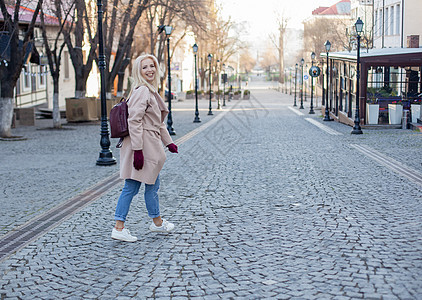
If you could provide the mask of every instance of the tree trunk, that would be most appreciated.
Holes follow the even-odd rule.
[[[86,80],[78,76],[75,76],[75,98],[84,98],[86,94]]]
[[[59,105],[59,86],[58,77],[57,80],[54,80],[53,99],[53,127],[56,128],[61,128],[60,114]]]
[[[11,137],[11,127],[13,116],[13,98],[8,98],[0,97],[0,136],[3,137]]]

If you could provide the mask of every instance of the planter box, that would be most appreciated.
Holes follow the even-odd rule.
[[[34,126],[35,124],[35,111],[34,107],[30,107],[26,108],[14,108],[15,118],[16,122],[15,124],[26,126]]]
[[[246,94],[248,95],[243,95],[243,99],[245,100],[249,100],[250,98],[250,94]]]
[[[66,116],[67,122],[74,122],[91,121],[98,120],[96,101],[96,97],[89,97],[85,98],[65,98],[66,104]]]
[[[392,104],[388,104],[389,122],[389,124],[401,124],[403,111],[403,107],[402,105]]]
[[[109,115],[112,107],[116,104],[120,102],[121,98],[122,97],[114,97],[110,99],[106,99],[106,104],[107,118],[109,118]],[[99,99],[96,100],[97,118],[100,119],[101,119],[101,100]]]
[[[378,124],[379,114],[379,104],[368,104],[367,102],[366,107],[366,118],[367,124],[372,124],[370,125]]]
[[[411,104],[411,122],[413,123],[417,123],[417,119],[420,118],[421,115],[420,114],[421,108],[420,110],[421,105],[417,104]]]

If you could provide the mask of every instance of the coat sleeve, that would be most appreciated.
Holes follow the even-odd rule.
[[[164,122],[160,124],[160,134],[162,142],[165,146],[167,146],[172,143],[173,143],[173,141],[168,131]]]
[[[149,90],[145,87],[139,87],[133,92],[129,100],[128,105],[128,121],[129,133],[131,140],[132,150],[143,150],[143,139],[144,117],[145,113],[148,106],[149,96]]]

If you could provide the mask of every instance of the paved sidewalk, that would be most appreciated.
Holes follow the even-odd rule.
[[[422,210],[420,204],[422,197],[422,185],[404,176],[404,170],[413,170],[417,176],[422,173],[422,134],[404,130],[365,130],[361,136],[350,136],[350,127],[334,122],[324,123],[319,115],[297,114],[297,108],[291,109],[292,97],[272,90],[252,89],[252,100],[230,101],[226,110],[207,117],[207,102],[201,99],[201,124],[193,124],[193,100],[174,103],[174,126],[179,138],[210,120],[219,118],[204,129],[181,140],[179,155],[170,154],[161,175],[160,199],[163,216],[176,223],[176,231],[170,234],[156,234],[148,231],[149,222],[141,196],[133,201],[127,225],[140,241],[133,243],[122,243],[110,239],[114,210],[122,184],[117,185],[90,205],[0,264],[0,298],[41,299],[143,299],[147,298],[170,299],[357,299],[420,299],[422,295]],[[9,231],[36,215],[80,193],[118,170],[118,165],[110,167],[94,166],[99,150],[99,126],[79,125],[63,131],[19,129],[29,140],[0,145],[9,154],[1,159],[2,206],[3,232]],[[377,161],[371,153],[382,155],[387,164]],[[393,160],[405,169],[389,167]],[[112,152],[118,157],[113,141]]]

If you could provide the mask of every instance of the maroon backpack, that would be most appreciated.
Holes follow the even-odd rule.
[[[128,120],[127,122],[128,116],[128,107],[126,99],[122,98],[119,103],[118,103],[111,109],[109,118],[111,138],[121,138],[115,148],[121,148],[124,137],[129,136]]]

